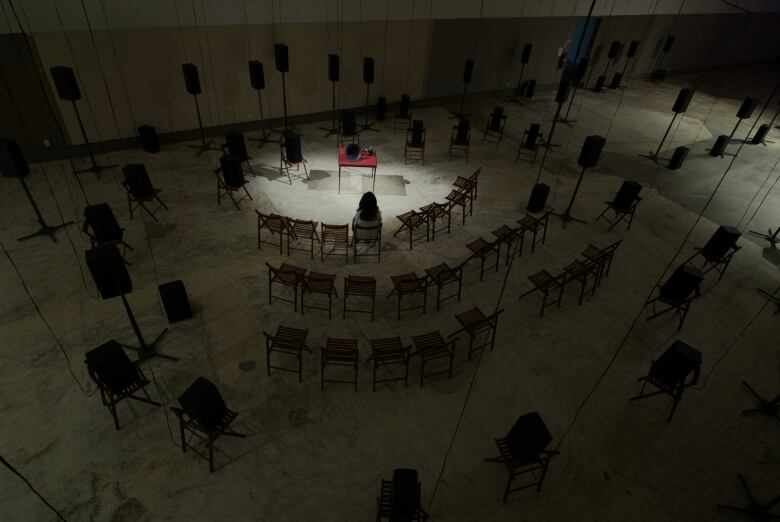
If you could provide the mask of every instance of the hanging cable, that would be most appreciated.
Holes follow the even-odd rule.
[[[205,69],[206,66],[200,36],[200,34],[195,5],[195,0],[191,0],[191,4],[196,40],[198,47],[201,67]],[[210,94],[211,88],[209,87],[206,94],[207,108],[209,119],[209,124],[214,125],[213,115],[211,107]]]
[[[480,0],[480,7],[474,39],[473,47],[471,56],[472,60],[476,57],[476,54],[480,32],[481,24],[484,10],[485,0]]]
[[[385,64],[386,62],[388,34],[389,12],[389,0],[386,0],[386,12],[384,32],[384,40],[383,49],[382,64],[380,93],[384,95]]]
[[[51,505],[32,485],[26,477],[24,476],[14,467],[0,454],[0,462],[27,485],[27,486],[57,517],[60,521],[67,522],[67,520],[60,514],[58,510]]]
[[[181,20],[180,15],[177,4],[177,0],[172,0],[173,5],[175,10],[176,17],[178,30],[181,42],[183,52],[184,56],[184,62],[189,63],[189,59],[185,42]]]
[[[408,44],[407,49],[407,56],[405,73],[404,82],[404,92],[408,94],[408,85],[410,70],[410,65],[413,35],[414,28],[415,8],[415,4],[416,0],[412,0],[411,4],[412,8],[411,12],[410,21],[409,35],[407,40]]]
[[[138,124],[132,105],[128,90],[127,88],[125,76],[118,55],[113,35],[105,9],[104,0],[100,0],[101,11],[106,25],[107,32],[119,73],[125,97],[134,127],[136,130],[138,128]],[[93,39],[93,46],[94,44],[94,37]],[[82,1],[82,7],[83,5],[83,0]]]
[[[242,0],[242,7],[244,19],[244,23],[245,33],[247,45],[247,60],[251,60],[252,57],[251,46],[248,17],[246,6],[246,0]]]
[[[780,173],[773,183],[765,193],[759,204],[744,227],[743,232],[747,231],[751,223],[763,205],[769,195],[773,190],[780,180]],[[759,190],[765,186],[770,176],[776,169],[780,162],[779,158],[772,168],[759,189]],[[759,192],[757,191],[739,221],[737,228],[740,226],[748,210]]]
[[[221,111],[220,107],[218,86],[215,78],[214,69],[214,63],[210,41],[208,25],[203,0],[200,0],[200,4],[203,20],[204,33],[206,38],[207,50],[209,58],[209,69],[211,76],[212,82],[211,82],[214,93],[217,116],[217,125],[222,123]]]

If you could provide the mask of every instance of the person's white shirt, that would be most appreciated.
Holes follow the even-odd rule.
[[[361,229],[356,231],[356,226],[363,227],[376,227],[382,224],[382,220],[381,211],[377,210],[377,217],[373,220],[365,220],[361,219],[361,212],[359,209],[353,218],[352,223],[353,236],[354,234],[358,240],[370,239],[374,239],[374,236],[379,234],[379,230],[365,230]]]

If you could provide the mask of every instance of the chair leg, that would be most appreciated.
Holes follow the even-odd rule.
[[[211,436],[209,433],[208,440],[209,464],[210,473],[213,473],[214,469],[213,458],[213,441]]]
[[[116,431],[117,430],[121,429],[120,428],[118,420],[118,416],[116,410],[116,404],[112,400],[109,404],[109,409],[112,415],[114,422]]]
[[[179,418],[180,422],[180,434],[181,448],[183,453],[185,453],[187,444],[186,445],[184,424],[181,418]]]

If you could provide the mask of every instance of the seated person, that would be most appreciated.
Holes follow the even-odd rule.
[[[361,198],[358,209],[352,221],[353,234],[357,240],[364,240],[379,239],[379,230],[362,230],[355,231],[355,226],[364,227],[378,227],[382,222],[381,212],[378,208],[376,197],[372,192],[367,192]]]

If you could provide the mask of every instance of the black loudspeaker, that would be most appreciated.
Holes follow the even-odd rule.
[[[667,168],[671,170],[676,170],[682,167],[684,161],[690,151],[689,147],[681,146],[676,148],[668,164]]]
[[[643,187],[641,184],[635,181],[624,181],[614,198],[612,204],[614,208],[627,210],[631,208],[637,200]]]
[[[300,135],[290,133],[285,138],[285,151],[288,161],[295,163],[299,163],[303,160],[302,151],[301,139]]]
[[[612,41],[609,48],[607,57],[611,60],[614,60],[618,58],[618,54],[620,50],[621,42],[619,41]]]
[[[682,113],[686,112],[691,100],[694,93],[694,90],[686,88],[682,88],[679,92],[676,100],[672,108],[673,112],[678,113]]]
[[[182,68],[187,92],[193,95],[201,94],[201,88],[197,66],[191,63],[182,64]]]
[[[528,80],[525,93],[526,98],[532,98],[534,94],[536,84],[536,80],[534,79],[530,79],[532,80]]]
[[[745,119],[750,118],[753,112],[758,104],[758,100],[753,98],[748,97],[744,100],[737,113],[737,118],[741,119]]]
[[[124,231],[117,221],[110,207],[107,203],[97,203],[99,204],[90,205],[85,208],[84,213],[85,220],[83,225],[84,229],[91,228],[95,240],[101,243],[112,242],[118,242],[122,240]]]
[[[250,82],[252,87],[256,90],[262,90],[266,88],[263,65],[262,63],[256,60],[253,60],[248,62],[250,77]]]
[[[759,128],[756,133],[751,140],[750,144],[756,145],[761,143],[764,141],[770,130],[770,124],[762,124]]]
[[[538,458],[540,452],[544,450],[551,442],[553,439],[538,412],[533,412],[521,416],[515,423],[506,437],[505,440],[512,456],[520,460],[531,457]]]
[[[470,59],[465,61],[464,67],[463,78],[463,83],[468,84],[471,82],[472,75],[473,71],[474,61]]]
[[[10,139],[0,139],[0,173],[2,176],[20,178],[27,176],[30,172],[29,166],[16,140]]]
[[[419,511],[419,507],[421,504],[418,473],[415,469],[395,469],[393,472],[391,496],[391,516],[389,520],[401,522],[411,522],[412,520],[419,519],[416,515]]]
[[[107,388],[119,394],[123,393],[132,386],[137,385],[141,377],[137,368],[124,351],[122,347],[117,341],[112,339],[85,354],[85,361],[88,367]]]
[[[235,155],[225,154],[219,158],[225,185],[229,187],[240,187],[244,185],[245,181],[241,163],[242,159]]]
[[[729,136],[725,135],[720,135],[716,140],[713,146],[708,154],[714,157],[723,156],[724,152],[730,141]]]
[[[570,87],[570,82],[567,80],[561,80],[558,87],[555,100],[557,104],[562,104],[567,101]]]
[[[533,45],[530,43],[526,43],[523,48],[521,56],[521,64],[528,64]]]
[[[627,58],[633,58],[636,54],[638,50],[640,42],[638,40],[634,40],[630,42],[630,43],[626,54]]]
[[[376,118],[377,121],[384,121],[386,116],[386,97],[380,97],[377,99]]]
[[[284,73],[289,72],[289,65],[288,48],[286,44],[278,43],[274,44],[274,48],[275,64],[277,71]]]
[[[526,208],[529,213],[536,213],[541,212],[544,210],[550,190],[549,186],[543,183],[534,185]]]
[[[143,151],[154,153],[159,152],[160,148],[159,142],[155,127],[148,125],[140,125],[137,130]]]
[[[701,251],[702,256],[706,259],[721,259],[735,246],[737,241],[741,237],[741,232],[736,228],[728,226],[720,226],[710,238]]]
[[[532,150],[536,149],[538,139],[541,132],[539,124],[533,123],[530,126],[526,135],[526,139],[523,146],[527,149]]]
[[[248,155],[245,141],[243,133],[239,132],[231,132],[226,134],[226,143],[228,154],[238,157],[245,161],[248,159]]]
[[[593,89],[594,92],[601,92],[606,81],[606,79],[605,75],[599,75]]]
[[[703,279],[702,273],[694,267],[686,265],[680,265],[663,285],[659,292],[659,296],[664,299],[677,303],[684,302],[697,287],[699,286]]]
[[[141,164],[134,163],[125,165],[122,169],[127,187],[134,197],[139,198],[145,198],[154,196],[154,189],[145,166]]]
[[[170,324],[191,318],[192,312],[184,284],[181,280],[177,280],[159,285],[159,292],[169,323]]]
[[[340,81],[340,59],[338,54],[328,54],[328,75],[329,81],[334,82]]]
[[[470,124],[469,120],[461,118],[457,127],[456,138],[455,142],[459,144],[463,144],[468,142],[469,132],[470,128]]]
[[[216,386],[208,380],[202,377],[198,377],[193,383],[178,399],[181,408],[207,430],[213,430],[217,428],[224,419],[229,410],[223,400]]]
[[[606,140],[602,137],[598,135],[591,135],[586,137],[578,159],[578,164],[584,168],[589,168],[594,166],[597,164]]]
[[[374,81],[374,59],[370,57],[365,57],[363,60],[363,79],[364,83],[368,84],[372,84]]]
[[[614,74],[609,86],[612,89],[618,89],[622,82],[623,74],[618,72]]]
[[[80,99],[81,95],[74,71],[71,68],[63,66],[56,66],[49,69],[56,88],[59,98],[69,101],[76,101]]]
[[[666,53],[670,52],[670,50],[671,50],[676,37],[669,35],[666,39],[665,44],[664,42],[663,52]]]
[[[132,292],[132,284],[123,259],[116,245],[106,245],[91,248],[85,252],[86,263],[103,299],[107,299]]]

